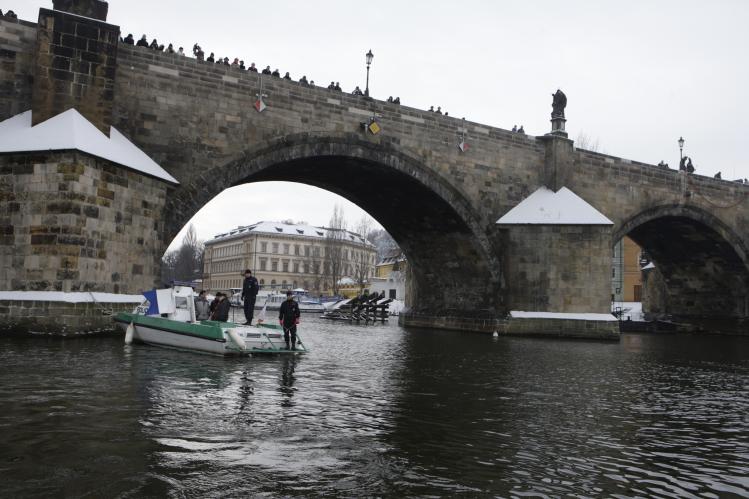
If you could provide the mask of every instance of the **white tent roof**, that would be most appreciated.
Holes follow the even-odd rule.
[[[19,152],[65,150],[78,150],[144,173],[153,177],[173,183],[179,182],[112,126],[109,138],[74,109],[70,109],[32,127],[32,116],[30,110],[0,122],[0,153]]]
[[[542,186],[499,219],[496,223],[501,224],[575,225],[613,225],[612,221],[566,187],[563,187],[556,192]]]

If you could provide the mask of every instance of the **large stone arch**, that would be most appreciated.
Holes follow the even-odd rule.
[[[749,252],[746,242],[725,223],[714,215],[694,205],[669,204],[651,207],[636,214],[618,225],[613,232],[612,245],[627,235],[650,254],[656,266],[655,276],[662,284],[658,299],[650,298],[654,302],[646,304],[658,312],[678,317],[693,318],[740,318],[749,316]]]
[[[470,312],[477,310],[501,311],[503,304],[498,250],[489,235],[490,228],[461,192],[421,161],[388,144],[374,143],[354,134],[335,137],[298,134],[248,149],[240,156],[189,179],[181,179],[182,183],[170,196],[165,216],[165,241],[170,240],[192,216],[210,200],[226,188],[244,183],[270,180],[299,182],[322,188],[346,197],[372,215],[389,231],[404,250],[411,263],[410,304],[413,310],[436,312],[449,308]]]

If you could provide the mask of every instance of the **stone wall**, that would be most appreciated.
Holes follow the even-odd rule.
[[[39,301],[0,300],[0,334],[9,333],[45,333],[58,335],[73,334],[80,334],[113,330],[115,326],[112,316],[120,312],[131,312],[137,304],[115,303],[74,303]]]
[[[37,24],[23,21],[0,17],[0,121],[31,109],[32,93],[32,85],[36,59],[35,50],[37,34]]]
[[[517,225],[504,228],[507,245],[507,256],[504,267],[508,298],[508,307],[512,310],[529,311],[610,313],[611,257],[611,231],[609,226],[579,225]]]
[[[619,321],[574,320],[542,318],[530,318],[514,319],[509,320],[504,334],[511,335],[570,338],[604,340],[611,340],[618,341],[620,337]]]
[[[112,103],[114,99],[114,84],[119,33],[119,27],[95,20],[54,10],[40,9],[34,79],[32,124],[36,125],[71,108],[75,108],[105,134],[109,135],[112,119]]]
[[[158,274],[158,261],[165,248],[159,237],[162,228],[160,218],[166,199],[166,186],[163,182],[75,151],[43,154],[5,155],[0,162],[0,290],[32,290],[97,291],[120,293],[136,293],[152,287]]]

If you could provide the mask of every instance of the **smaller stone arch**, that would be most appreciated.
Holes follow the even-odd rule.
[[[745,318],[749,315],[749,254],[746,243],[732,228],[712,214],[698,207],[687,205],[670,204],[652,207],[634,215],[614,229],[611,246],[627,235],[649,254],[655,265],[655,270],[647,273],[645,290],[644,307],[672,317],[699,319]],[[656,301],[653,296],[661,296]]]

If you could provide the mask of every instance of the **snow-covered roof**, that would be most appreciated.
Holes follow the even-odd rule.
[[[306,224],[294,224],[283,222],[262,221],[251,225],[238,227],[228,232],[215,235],[213,239],[205,243],[209,244],[224,239],[237,237],[251,233],[260,233],[324,239],[329,229],[313,226]],[[347,230],[345,240],[352,243],[364,244],[368,246],[374,246],[361,235]]]
[[[550,225],[613,225],[612,221],[566,187],[562,187],[556,193],[546,187],[542,186],[499,219],[496,224],[527,224]]]
[[[167,182],[178,184],[179,182],[130,141],[115,128],[110,128],[109,138],[76,110],[72,108],[32,127],[32,111],[27,111],[0,122],[0,153],[60,150],[76,150],[96,156]]]
[[[381,261],[376,264],[376,266],[381,266],[390,265],[400,262],[407,261],[405,256],[402,252],[395,256],[389,256],[383,257]]]

